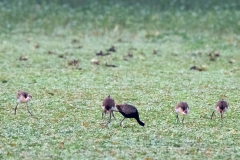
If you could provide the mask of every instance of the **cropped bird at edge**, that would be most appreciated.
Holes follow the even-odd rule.
[[[15,116],[16,114],[17,107],[19,103],[26,103],[27,109],[31,116],[32,116],[32,114],[29,109],[28,103],[32,98],[32,96],[26,92],[22,91],[18,91],[17,96],[17,104],[15,108]]]
[[[176,113],[176,118],[179,123],[180,121],[179,120],[178,113],[182,114],[183,115],[182,122],[183,124],[184,120],[184,116],[188,114],[189,112],[189,107],[187,103],[185,102],[180,102],[176,105],[175,109]]]

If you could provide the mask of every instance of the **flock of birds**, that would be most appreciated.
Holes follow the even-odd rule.
[[[123,116],[124,118],[121,120],[120,125],[121,127],[122,125],[122,123],[125,118],[135,118],[139,125],[143,126],[146,124],[140,120],[138,111],[136,107],[132,105],[128,104],[119,104],[115,105],[115,103],[114,99],[110,97],[110,95],[104,99],[102,103],[102,108],[103,110],[102,115],[102,119],[108,112],[110,115],[108,122],[106,123],[106,127],[111,121],[111,119],[112,115],[115,119],[114,113],[112,112],[120,112]],[[17,104],[14,110],[15,111],[14,113],[16,116],[17,107],[19,103],[26,103],[27,109],[27,110],[32,117],[32,114],[29,109],[28,103],[32,98],[32,96],[26,92],[24,91],[18,91],[17,96]],[[184,116],[188,114],[189,112],[189,107],[187,103],[185,102],[180,102],[176,105],[175,109],[176,113],[176,118],[179,123],[180,121],[178,115],[179,114],[183,115],[182,122],[183,124],[184,122]],[[227,101],[221,100],[216,103],[215,109],[212,114],[211,116],[211,120],[215,112],[216,111],[220,113],[221,115],[221,120],[223,117],[223,113],[227,111],[228,107]],[[117,111],[116,109],[117,107]]]

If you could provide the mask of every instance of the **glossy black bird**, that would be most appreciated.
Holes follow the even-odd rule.
[[[122,123],[125,118],[135,118],[139,124],[139,125],[143,126],[145,125],[141,120],[140,122],[138,110],[137,111],[136,107],[133,106],[128,104],[123,104],[121,105],[116,105],[116,107],[120,113],[124,116],[123,120],[120,122],[120,126],[122,126]]]

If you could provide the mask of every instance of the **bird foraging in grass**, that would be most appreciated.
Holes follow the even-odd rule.
[[[222,100],[221,100],[217,102],[215,107],[215,111],[214,110],[211,116],[211,120],[213,116],[216,110],[218,112],[221,114],[221,120],[223,117],[223,113],[227,111],[228,109],[228,105],[226,101]]]
[[[32,98],[32,96],[26,92],[22,91],[18,91],[17,96],[17,104],[15,108],[15,116],[16,114],[17,107],[19,103],[26,103],[27,109],[31,116],[32,116],[32,114],[29,109],[28,104],[28,103]]]
[[[114,99],[110,97],[110,95],[104,99],[102,103],[102,107],[103,111],[102,114],[102,118],[103,120],[103,116],[107,114],[108,113],[110,113],[110,118],[107,124],[110,123],[111,119],[111,115],[113,115],[114,119],[115,117],[113,113],[113,110],[115,110],[115,103]]]
[[[122,126],[122,123],[125,118],[135,118],[139,124],[139,125],[144,126],[145,124],[141,121],[140,120],[138,110],[137,111],[136,107],[133,106],[128,104],[123,104],[121,105],[116,105],[116,107],[120,113],[124,116],[123,120],[120,122],[120,126]]]
[[[179,123],[180,121],[179,120],[178,113],[182,114],[183,115],[182,122],[183,124],[184,120],[184,116],[188,114],[189,110],[189,107],[187,103],[185,102],[180,102],[176,105],[175,109],[176,113],[176,118]]]

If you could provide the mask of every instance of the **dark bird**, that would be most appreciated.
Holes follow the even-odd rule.
[[[124,116],[123,120],[120,122],[120,126],[122,126],[122,123],[125,118],[135,118],[139,124],[139,125],[143,126],[145,125],[141,120],[140,122],[138,110],[137,111],[136,107],[133,106],[128,104],[123,104],[121,105],[116,105],[116,107],[120,113]]]
[[[213,116],[216,110],[218,112],[221,114],[221,120],[223,117],[223,113],[227,111],[228,109],[228,105],[226,101],[222,100],[221,100],[217,102],[215,107],[215,111],[214,110],[211,116],[211,120]]]
[[[97,53],[96,52],[96,56],[106,56],[111,54],[109,53],[104,53],[101,51]]]
[[[111,64],[107,64],[106,62],[105,66],[108,67],[113,67],[114,68],[118,66]]]
[[[28,103],[32,98],[32,96],[26,92],[22,91],[18,91],[17,96],[17,104],[15,108],[15,116],[16,114],[17,107],[19,103],[26,103],[27,109],[31,116],[32,116],[32,114],[29,110]]]
[[[102,113],[102,118],[103,120],[103,116],[107,114],[108,113],[110,113],[110,118],[108,122],[109,124],[111,120],[111,116],[112,114],[115,119],[115,117],[113,113],[114,108],[115,110],[115,104],[114,99],[111,98],[109,94],[109,96],[103,100],[102,105],[103,112]]]
[[[114,46],[113,46],[106,51],[115,52],[116,52],[116,50]]]
[[[176,105],[175,109],[176,113],[176,118],[179,123],[180,121],[179,120],[178,113],[179,113],[183,115],[182,122],[183,124],[184,119],[184,115],[187,115],[189,111],[189,107],[187,103],[185,102],[180,102]]]

